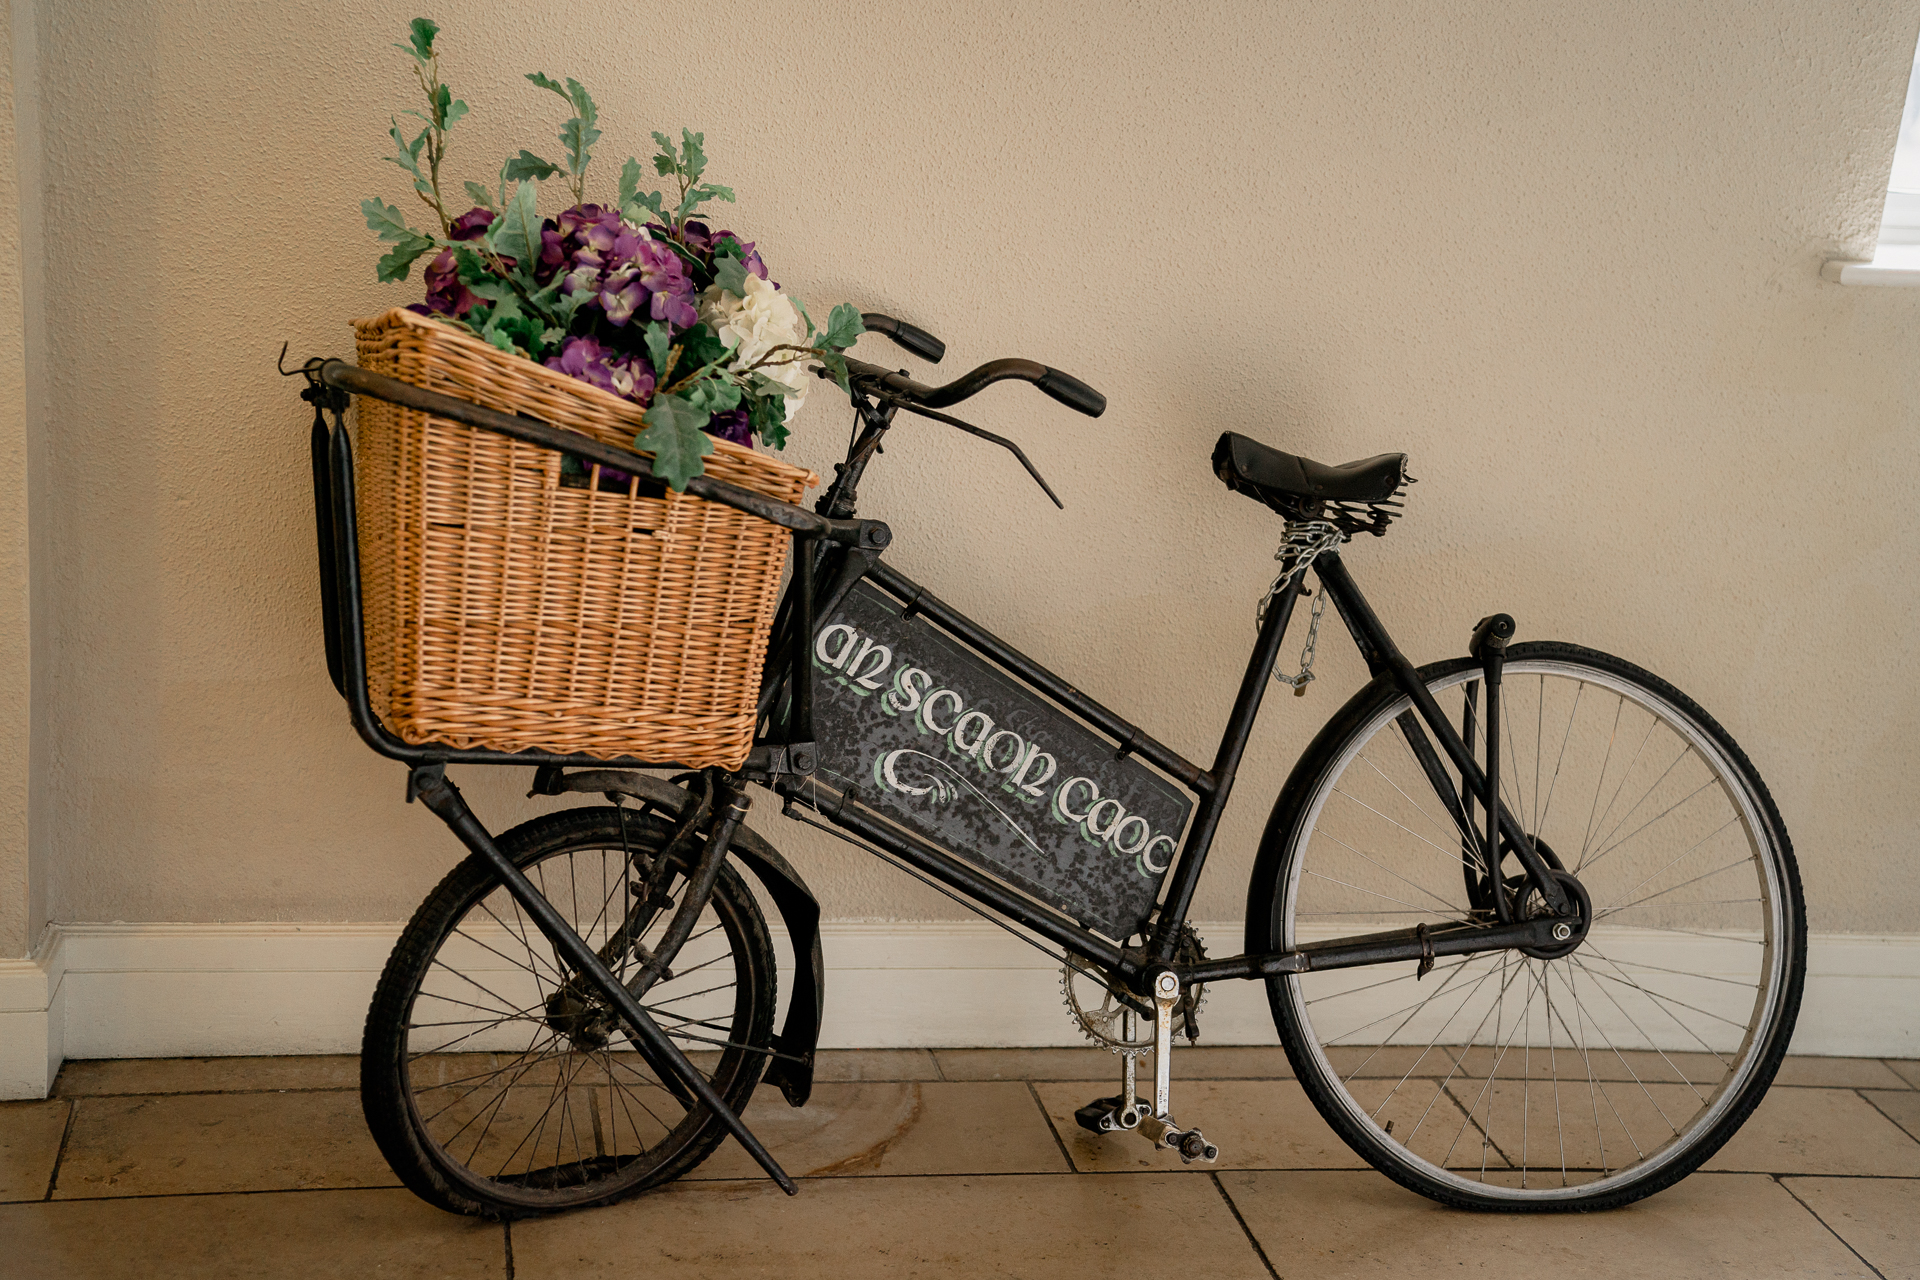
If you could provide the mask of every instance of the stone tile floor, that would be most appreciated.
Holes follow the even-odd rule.
[[[1412,1266],[1496,1277],[1920,1276],[1920,1064],[1866,1059],[1790,1059],[1758,1113],[1700,1174],[1629,1209],[1588,1216],[1488,1216],[1443,1210],[1367,1169],[1318,1120],[1277,1049],[1195,1047],[1178,1055],[1177,1108],[1225,1148],[1217,1170],[1187,1170],[1130,1136],[1096,1139],[1071,1125],[1073,1107],[1113,1089],[1111,1057],[1094,1050],[846,1051],[824,1055],[814,1102],[796,1112],[765,1091],[748,1116],[803,1187],[797,1199],[782,1197],[731,1143],[679,1184],[618,1206],[501,1226],[443,1215],[398,1188],[363,1128],[351,1057],[68,1062],[49,1101],[0,1104],[0,1280],[78,1277],[669,1277],[1154,1276],[1225,1278],[1375,1276]]]

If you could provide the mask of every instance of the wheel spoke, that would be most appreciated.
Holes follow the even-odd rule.
[[[1786,1015],[1773,944],[1802,945],[1784,912],[1793,893],[1789,860],[1761,792],[1720,731],[1675,695],[1585,651],[1530,644],[1508,659],[1508,699],[1501,725],[1459,725],[1469,749],[1479,753],[1496,732],[1504,760],[1498,799],[1525,836],[1583,879],[1595,927],[1558,951],[1549,946],[1452,958],[1423,991],[1418,971],[1304,973],[1276,980],[1276,1011],[1291,1052],[1305,1035],[1319,1050],[1297,1060],[1315,1103],[1351,1117],[1337,1126],[1372,1161],[1414,1187],[1491,1208],[1552,1202],[1590,1208],[1643,1195],[1662,1169],[1692,1170],[1750,1073],[1747,1065]],[[1449,847],[1459,827],[1427,801],[1417,753],[1402,731],[1410,700],[1384,688],[1295,772],[1317,782],[1283,802],[1282,938],[1311,927],[1315,941],[1364,920],[1491,923],[1485,876],[1467,849]],[[1475,669],[1451,666],[1428,683],[1436,702],[1453,706]]]
[[[411,925],[412,970],[389,969],[375,1002],[376,1014],[394,982],[407,982],[407,1015],[391,1023],[397,1042],[397,1100],[369,1103],[369,1121],[412,1126],[424,1159],[458,1190],[502,1211],[533,1211],[589,1203],[657,1179],[697,1143],[710,1141],[717,1122],[674,1082],[662,1083],[603,998],[573,974],[489,870],[477,866],[466,892],[446,893],[441,916],[433,920],[434,898]],[[773,961],[757,908],[729,869],[677,956],[688,964],[654,987],[643,1007],[735,1106],[740,1106],[772,1055]],[[599,951],[618,982],[628,982],[645,954],[645,936],[660,936],[671,913],[644,917],[630,909],[646,849],[658,850],[669,832],[650,815],[635,821],[610,809],[564,811],[533,820],[529,837],[502,836],[502,846],[535,851],[515,857],[529,879],[578,936]]]

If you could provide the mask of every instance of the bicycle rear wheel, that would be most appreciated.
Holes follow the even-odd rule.
[[[1595,920],[1584,942],[1564,956],[1500,952],[1440,960],[1424,978],[1411,964],[1292,975],[1268,982],[1273,1015],[1300,1081],[1324,1117],[1361,1156],[1404,1185],[1448,1204],[1486,1209],[1598,1209],[1626,1203],[1671,1185],[1708,1159],[1752,1112],[1774,1076],[1797,1016],[1805,959],[1804,907],[1789,841],[1766,788],[1727,733],[1681,692],[1630,663],[1575,646],[1537,642],[1510,648],[1502,690],[1502,799],[1546,857],[1576,875],[1591,895]],[[1384,679],[1365,688],[1327,725],[1295,770],[1271,818],[1249,899],[1248,949],[1275,950],[1323,938],[1489,917],[1491,876],[1440,802],[1409,745],[1410,700]],[[1421,669],[1428,688],[1484,759],[1484,719],[1477,664],[1461,659]],[[1518,860],[1505,853],[1498,878],[1517,886]]]
[[[362,1099],[369,1127],[389,1163],[407,1186],[432,1204],[458,1213],[505,1216],[607,1203],[680,1176],[707,1156],[724,1137],[724,1126],[648,1065],[605,1002],[558,955],[487,865],[474,855],[454,869],[419,908],[390,957],[369,1011],[362,1054]],[[765,921],[745,884],[730,866],[722,868],[712,898],[663,978],[644,993],[643,1005],[737,1112],[745,1109],[766,1063],[775,1005],[775,964]],[[672,914],[671,907],[629,914],[670,829],[653,817],[599,806],[544,815],[501,835],[497,843],[624,983],[638,974]],[[682,868],[666,882],[665,894],[677,899],[686,882]],[[635,930],[632,946],[613,939],[624,923]]]

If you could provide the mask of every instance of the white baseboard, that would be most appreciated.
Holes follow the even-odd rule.
[[[393,924],[81,924],[54,927],[34,958],[0,962],[0,1098],[43,1097],[63,1058],[356,1053],[368,999],[400,926]],[[823,937],[828,969],[824,1047],[1032,1046],[1082,1043],[1061,1003],[1057,969],[1047,958],[988,923],[826,924]],[[1920,936],[1814,935],[1806,995],[1793,1047],[1798,1053],[1920,1058]],[[1202,1021],[1205,1044],[1274,1043],[1275,1036],[1261,983],[1222,983],[1211,988]],[[1235,949],[1242,930],[1235,923],[1198,926],[1219,955]],[[779,937],[784,997],[787,941]]]

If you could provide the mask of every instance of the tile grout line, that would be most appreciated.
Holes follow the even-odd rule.
[[[1876,1276],[1885,1280],[1884,1274],[1870,1262],[1848,1241],[1788,1185],[1782,1175],[1772,1175],[1772,1180],[1778,1185],[1798,1203],[1838,1241]]]
[[[1251,1246],[1273,1280],[1281,1280],[1279,1273],[1232,1198],[1225,1188],[1216,1171],[1208,1170],[1206,1176],[1210,1179],[1234,1218],[1241,1228]]]
[[[1060,1134],[1044,1104],[1041,1100],[1032,1081],[1025,1081],[1026,1087],[1064,1159],[1069,1174],[1079,1174],[1078,1169]]]
[[[63,1100],[74,1101],[85,1098],[236,1096],[280,1094],[339,1093],[355,1093],[360,1089],[356,1084],[335,1086],[305,1086],[235,1089],[132,1090],[121,1092],[108,1091],[63,1095]]]
[[[73,1205],[159,1199],[328,1194],[407,1190],[401,1183],[360,1186],[329,1186],[157,1192],[116,1195],[78,1196],[52,1204]],[[799,1182],[915,1181],[949,1179],[1057,1178],[1064,1175],[1046,1172],[1012,1171],[998,1172],[880,1174],[797,1176]],[[1718,1170],[1696,1172],[1694,1178],[1819,1178],[1823,1180],[1882,1181],[1920,1185],[1920,1178],[1899,1175],[1783,1173],[1753,1170]],[[1111,1179],[1172,1176],[1211,1177],[1211,1170],[1166,1169],[1130,1169],[1075,1171],[1076,1178]],[[1369,1173],[1367,1169],[1346,1165],[1314,1166],[1254,1166],[1231,1169],[1234,1173]],[[765,1179],[742,1177],[702,1178],[683,1176],[671,1185],[687,1189],[716,1188],[732,1184],[760,1185]],[[41,1200],[0,1201],[0,1206],[48,1204]]]
[[[51,1202],[56,1187],[59,1174],[76,1121],[78,1108],[77,1100],[68,1100],[69,1109],[52,1170],[50,1174],[46,1194],[42,1198],[43,1202]]]
[[[504,1244],[504,1254],[505,1280],[515,1280],[515,1266],[511,1234],[511,1219],[502,1221]]]
[[[1887,1112],[1870,1098],[1866,1096],[1866,1091],[1857,1089],[1853,1091],[1864,1102],[1889,1121],[1901,1132],[1912,1140],[1920,1141],[1920,1134],[1916,1134],[1911,1131],[1900,1121]]]
[[[37,1200],[0,1200],[0,1206],[57,1203],[64,1205],[79,1205],[101,1203],[115,1203],[138,1200],[211,1198],[225,1196],[270,1196],[406,1190],[405,1184],[397,1183],[360,1186],[319,1186],[251,1188],[127,1193],[111,1195],[74,1195],[63,1201]],[[923,1175],[888,1175],[893,1176],[927,1176]],[[706,1181],[718,1182],[723,1180],[713,1179]],[[979,1175],[984,1176],[1010,1176],[1006,1175]]]

